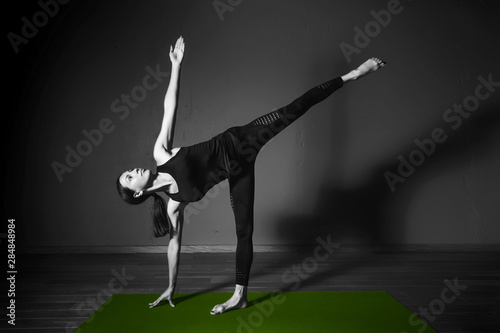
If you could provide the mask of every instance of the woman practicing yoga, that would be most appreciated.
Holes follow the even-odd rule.
[[[117,186],[120,195],[128,204],[140,204],[150,197],[154,198],[153,215],[153,225],[156,238],[169,234],[168,254],[169,286],[150,307],[156,306],[163,300],[168,300],[173,307],[172,298],[176,285],[179,262],[183,223],[183,211],[188,203],[200,200],[214,186],[223,180],[228,179],[230,187],[230,199],[235,218],[237,239],[236,258],[236,286],[233,296],[226,302],[215,306],[210,313],[215,315],[233,309],[243,308],[247,306],[247,288],[253,256],[253,247],[252,238],[254,223],[254,167],[257,154],[266,143],[302,115],[314,105],[322,101],[345,84],[375,71],[386,64],[377,58],[372,58],[347,74],[314,87],[288,105],[258,118],[243,126],[233,127],[205,142],[186,147],[174,148],[173,142],[181,64],[183,59],[185,44],[181,36],[169,53],[172,65],[171,76],[164,102],[164,114],[160,132],[155,144],[153,153],[157,166],[156,174],[147,169],[137,168],[128,170],[118,177]],[[164,192],[170,199],[167,204],[157,192]]]

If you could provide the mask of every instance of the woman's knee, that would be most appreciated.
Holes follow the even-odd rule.
[[[244,240],[251,239],[253,234],[253,221],[246,221],[242,223],[237,223],[236,228],[236,232],[238,240]]]

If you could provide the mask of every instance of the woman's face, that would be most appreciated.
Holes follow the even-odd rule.
[[[125,172],[121,175],[119,180],[121,185],[134,191],[138,192],[144,189],[148,184],[151,175],[151,171],[147,169],[135,168],[136,169],[131,169]]]

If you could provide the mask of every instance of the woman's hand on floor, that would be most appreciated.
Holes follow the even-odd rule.
[[[173,288],[167,288],[160,296],[157,300],[152,303],[149,303],[150,307],[151,308],[152,308],[158,305],[163,300],[168,300],[171,306],[174,307],[175,307],[174,303],[172,301],[172,297],[174,293]]]

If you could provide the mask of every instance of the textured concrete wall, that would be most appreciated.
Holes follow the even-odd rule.
[[[148,204],[128,207],[117,196],[114,182],[119,173],[131,167],[155,167],[151,152],[159,128],[170,66],[167,49],[182,33],[187,44],[181,82],[175,146],[183,146],[206,140],[233,125],[243,124],[291,101],[309,88],[344,73],[373,55],[387,60],[389,65],[379,73],[349,85],[315,108],[266,146],[257,160],[255,244],[311,243],[317,236],[331,234],[334,241],[362,243],[498,243],[500,239],[500,114],[500,83],[498,4],[493,1],[244,1],[214,1],[84,1],[52,6],[52,16],[44,23],[39,3],[11,9],[7,32],[29,36],[21,42],[10,34],[9,58],[12,119],[8,124],[8,152],[12,175],[7,176],[8,213],[18,219],[20,237],[29,245],[139,245],[166,244],[166,239],[153,239]],[[234,227],[226,183],[221,184],[220,193],[191,213],[185,228],[184,244],[235,244]],[[66,157],[71,150],[88,156]],[[30,29],[34,14],[39,26]]]

